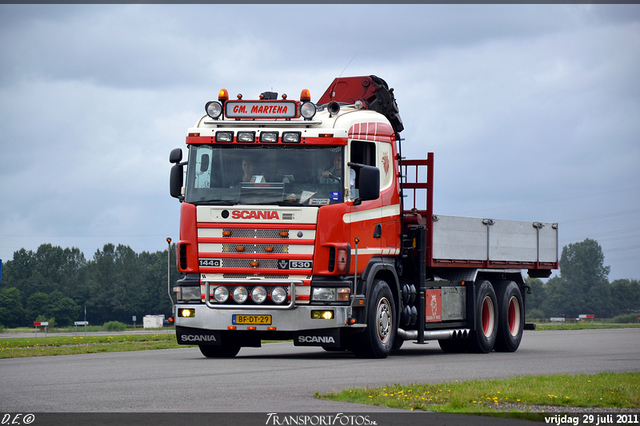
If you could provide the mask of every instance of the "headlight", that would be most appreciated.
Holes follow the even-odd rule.
[[[268,131],[270,132],[262,132],[260,135],[260,142],[265,143],[277,143],[278,141],[278,132],[274,132]]]
[[[301,105],[300,112],[302,116],[305,120],[309,120],[315,116],[316,112],[316,106],[311,102],[306,102]]]
[[[248,290],[243,286],[239,286],[234,289],[233,294],[233,298],[236,303],[243,303],[247,300],[248,296]]]
[[[200,300],[201,296],[201,291],[200,286],[179,286],[176,288],[177,294],[177,300],[181,301]]]
[[[267,292],[264,287],[260,286],[257,286],[252,290],[251,297],[254,302],[258,304],[262,303],[266,300],[267,296]]]
[[[283,134],[283,138],[282,142],[285,143],[300,143],[301,136],[301,132],[284,132]]]
[[[286,290],[282,287],[276,287],[272,290],[271,294],[271,298],[273,302],[277,304],[281,304],[285,302],[287,298],[287,294]]]
[[[255,133],[253,132],[238,132],[238,134],[237,138],[238,142],[246,142],[251,143],[255,142]]]
[[[220,102],[216,101],[209,101],[205,106],[205,108],[207,115],[214,119],[218,119],[221,116],[222,112],[222,105]]]
[[[216,287],[214,291],[214,298],[217,302],[221,303],[225,303],[228,300],[229,296],[229,290],[225,287],[219,286],[221,287]]]
[[[215,136],[217,142],[229,143],[233,142],[233,132],[231,131],[218,131]]]
[[[313,289],[312,301],[317,301],[332,302],[337,301],[342,302],[349,301],[350,290],[348,287],[344,287],[338,288],[334,287],[326,288],[319,287]]]

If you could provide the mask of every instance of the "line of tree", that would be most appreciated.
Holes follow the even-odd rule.
[[[77,248],[65,248],[44,244],[35,252],[22,249],[14,253],[13,260],[4,263],[2,282],[0,289],[0,324],[7,327],[28,326],[39,319],[54,320],[58,326],[72,325],[74,321],[85,320],[84,311],[86,307],[86,319],[91,324],[99,325],[109,321],[131,323],[133,315],[141,320],[144,315],[157,314],[171,315],[171,302],[167,293],[168,251],[136,254],[129,246],[107,244],[88,261]],[[587,239],[582,242],[571,244],[563,248],[560,260],[560,274],[551,278],[545,283],[538,279],[526,279],[533,292],[527,296],[527,317],[532,318],[564,317],[575,318],[582,314],[592,314],[599,318],[609,318],[619,315],[640,311],[640,281],[624,279],[608,282],[609,267],[604,265],[604,256],[600,246],[595,240]],[[180,276],[173,266],[171,272],[171,284],[175,283]],[[171,259],[175,259],[175,245],[172,245]]]
[[[604,255],[601,247],[595,240],[586,239],[582,242],[574,243],[564,247],[560,259],[560,274],[551,278],[545,283],[538,279],[527,279],[527,283],[531,288],[531,294],[527,295],[526,303],[527,317],[534,318],[564,317],[570,319],[577,318],[582,314],[593,315],[597,318],[612,318],[616,316],[640,312],[640,282],[636,279],[618,279],[610,283],[608,279],[610,267],[604,265]]]
[[[42,320],[54,321],[57,326],[68,326],[85,319],[91,324],[100,325],[109,321],[119,321],[130,324],[134,315],[140,323],[145,315],[164,314],[167,318],[171,313],[171,301],[167,292],[168,282],[168,260],[167,251],[135,253],[129,246],[105,244],[102,250],[97,250],[92,260],[86,260],[83,253],[77,248],[63,248],[44,243],[35,252],[22,249],[14,253],[13,260],[4,262],[0,290],[0,324],[6,327],[29,326],[35,321]],[[171,269],[171,284],[175,283],[179,276],[174,265]],[[171,258],[173,264],[175,257],[175,246],[173,244]]]

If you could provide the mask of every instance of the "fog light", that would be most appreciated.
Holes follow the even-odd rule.
[[[205,108],[207,115],[214,119],[218,119],[221,116],[222,112],[222,106],[220,102],[214,101],[209,101],[205,106]]]
[[[215,288],[214,293],[214,298],[217,302],[221,303],[225,303],[228,300],[229,296],[229,290],[225,287],[220,286]]]
[[[281,304],[285,302],[287,298],[287,294],[286,290],[282,287],[276,287],[272,290],[271,294],[271,298],[273,302],[277,304]]]
[[[244,303],[248,298],[248,290],[243,286],[239,286],[234,289],[233,294],[233,300],[237,303]]]
[[[334,312],[330,310],[315,310],[311,311],[311,318],[314,319],[323,319],[328,320],[333,319],[334,315]]]
[[[189,318],[194,317],[195,315],[195,309],[188,309],[184,308],[186,309],[178,309],[178,317]]]
[[[252,291],[251,297],[254,302],[258,304],[262,303],[266,300],[267,296],[267,292],[264,287],[260,286],[256,286]]]
[[[313,103],[309,102],[304,102],[306,103],[303,103],[300,109],[301,114],[305,120],[309,120],[315,116],[316,112],[316,107]]]

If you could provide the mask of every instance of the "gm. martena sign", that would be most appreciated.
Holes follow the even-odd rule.
[[[229,100],[225,104],[225,116],[228,118],[243,119],[265,119],[288,118],[296,118],[297,114],[297,105],[295,101],[246,101],[242,100],[234,101]]]

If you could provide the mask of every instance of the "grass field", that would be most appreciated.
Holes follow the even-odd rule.
[[[510,416],[540,421],[549,407],[562,407],[568,411],[588,407],[612,407],[618,409],[631,409],[640,411],[640,373],[630,373],[620,374],[604,373],[605,374],[572,376],[566,375],[532,376],[520,376],[505,380],[483,380],[434,384],[424,383],[405,386],[391,385],[380,388],[348,389],[338,393],[316,394],[317,398],[356,403],[385,406],[404,409],[455,413],[492,414],[508,412]],[[47,337],[41,332],[35,337],[0,339],[0,359],[7,358],[79,354],[181,348],[186,346],[177,344],[175,334],[167,333],[167,329],[163,329],[154,334],[137,334],[115,333],[106,335],[84,334],[62,336],[49,332]],[[538,326],[537,330],[563,330],[634,327],[629,325],[579,323],[575,324],[546,324]],[[33,333],[34,329],[30,328],[14,332]],[[103,331],[97,326],[94,331]],[[61,330],[68,333],[73,330]]]
[[[177,344],[175,334],[127,334],[62,336],[50,335],[44,338],[44,331],[40,337],[18,338],[10,338],[0,339],[0,359],[5,358],[59,355],[85,354],[89,353],[130,351],[177,348],[186,346]]]
[[[454,413],[492,414],[508,412],[514,417],[538,420],[547,413],[561,411],[584,411],[588,407],[612,407],[618,409],[627,409],[640,410],[640,373],[604,373],[593,375],[570,375],[520,376],[502,380],[480,380],[432,384],[424,383],[405,386],[393,385],[378,388],[348,389],[338,393],[316,394],[319,399],[383,406],[402,409]]]

